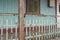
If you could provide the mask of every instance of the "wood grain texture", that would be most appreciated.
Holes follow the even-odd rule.
[[[19,20],[20,18],[19,23],[19,29],[20,27],[19,32],[20,36],[19,37],[20,40],[24,40],[24,0],[19,0]]]

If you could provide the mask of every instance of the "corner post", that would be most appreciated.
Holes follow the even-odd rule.
[[[18,1],[19,5],[18,4],[19,8],[18,7],[19,10],[19,40],[24,40],[24,0],[20,0]]]

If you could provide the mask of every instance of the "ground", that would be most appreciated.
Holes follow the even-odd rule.
[[[51,40],[60,40],[60,37],[56,37],[55,39],[48,39]]]

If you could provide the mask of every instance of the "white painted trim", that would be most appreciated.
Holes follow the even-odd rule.
[[[49,5],[50,3],[50,7],[55,7],[55,0],[48,0],[50,1]]]
[[[60,0],[57,0],[57,16],[60,16],[59,7]]]

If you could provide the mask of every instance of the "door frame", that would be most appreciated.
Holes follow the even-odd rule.
[[[60,0],[57,0],[57,16],[60,16],[59,8]]]

